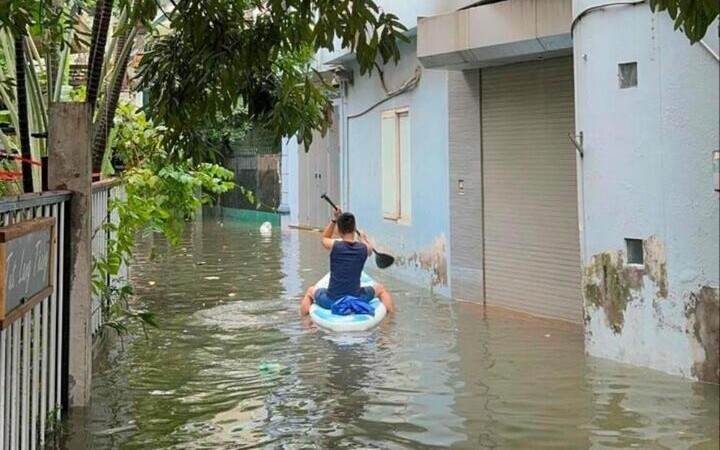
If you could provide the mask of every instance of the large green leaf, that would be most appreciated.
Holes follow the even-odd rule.
[[[651,7],[655,11],[667,11],[668,13],[675,22],[676,29],[681,29],[693,43],[697,42],[703,38],[707,33],[710,26],[718,17],[720,13],[720,1],[716,0],[650,0]]]

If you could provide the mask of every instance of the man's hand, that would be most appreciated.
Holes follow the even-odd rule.
[[[358,230],[359,240],[367,246],[368,250],[368,255],[371,256],[373,252],[373,247],[369,240],[368,236],[367,235],[364,231]]]
[[[333,235],[335,231],[337,218],[342,214],[342,210],[339,207],[333,210],[333,217],[332,221],[328,223],[322,234],[322,242],[323,246],[328,250],[332,250],[334,243]]]

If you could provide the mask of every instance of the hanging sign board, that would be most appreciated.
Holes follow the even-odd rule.
[[[4,329],[22,316],[39,302],[49,296],[53,288],[53,276],[54,270],[53,259],[55,218],[40,218],[0,228],[0,329]]]

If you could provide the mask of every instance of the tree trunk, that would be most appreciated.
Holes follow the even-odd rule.
[[[93,33],[88,65],[88,75],[86,100],[94,110],[97,99],[101,80],[101,76],[108,31],[112,15],[113,0],[97,0],[96,7],[92,33]],[[97,24],[97,33],[96,30],[96,22]]]
[[[18,124],[19,128],[18,133],[21,155],[23,159],[20,164],[22,169],[23,185],[23,191],[26,193],[33,192],[32,165],[30,163],[32,157],[30,145],[30,133],[28,115],[28,101],[26,87],[26,64],[24,39],[24,35],[17,35],[15,39],[16,85],[16,93],[18,120]]]
[[[98,119],[94,127],[92,149],[93,171],[98,172],[101,168],[108,142],[108,138],[113,125],[115,115],[122,90],[122,86],[130,59],[130,52],[135,36],[134,30],[132,33],[126,32],[118,39],[118,43],[116,51],[116,60],[114,74],[111,80],[111,84],[105,96],[103,104],[103,108],[98,115]]]

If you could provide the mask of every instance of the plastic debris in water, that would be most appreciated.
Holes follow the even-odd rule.
[[[285,373],[289,371],[288,367],[276,362],[263,362],[258,366],[258,370],[263,373],[270,374],[280,374]]]
[[[218,276],[205,276],[207,277],[203,277],[207,280],[218,280],[221,278]]]
[[[96,432],[92,433],[95,436],[111,436],[118,433],[137,430],[137,426],[133,423],[129,425],[111,428]]]
[[[147,283],[151,286],[153,286],[157,283],[154,281],[150,281]]]
[[[272,232],[272,225],[271,223],[266,221],[260,227],[260,232],[261,236],[266,237],[271,236]]]

